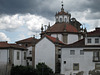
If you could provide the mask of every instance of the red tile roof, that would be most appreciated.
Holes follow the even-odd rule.
[[[67,13],[63,11],[56,13],[56,17],[58,15],[70,15],[67,11]]]
[[[6,42],[0,42],[0,48],[8,48],[9,46],[10,45]]]
[[[87,36],[91,36],[94,37],[92,36],[97,37],[95,36],[99,37],[98,36],[100,37],[100,28],[96,28],[94,31],[88,32]]]
[[[26,48],[17,44],[10,44],[7,42],[0,42],[0,49],[5,49],[12,48],[17,49],[26,50]]]
[[[15,42],[19,44],[22,43],[32,43],[34,39],[37,43],[38,40],[40,40],[32,37],[28,38],[21,40]]]
[[[65,44],[58,39],[57,38],[46,35],[45,36],[54,43],[64,44],[63,45]]]
[[[77,48],[80,47],[78,48],[82,47],[80,48],[85,47],[100,47],[100,45],[85,45],[85,39],[82,39],[78,41],[71,44],[65,45],[61,47],[66,48],[74,48],[72,47]]]
[[[45,31],[48,32],[78,32],[78,31],[75,27],[68,23],[63,23],[65,22],[61,23],[56,23],[47,30]]]

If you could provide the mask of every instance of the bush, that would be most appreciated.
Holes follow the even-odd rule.
[[[37,75],[53,75],[53,73],[52,69],[48,67],[45,63],[38,63],[38,65],[36,65],[36,69]]]
[[[88,74],[95,75],[100,75],[100,71],[93,70],[88,72],[90,73]]]
[[[46,65],[43,63],[38,63],[40,64],[36,65],[36,69],[35,69],[31,66],[13,66],[11,70],[11,75],[53,75],[53,73],[52,69],[51,69]]]
[[[15,66],[13,67],[12,67],[11,71],[11,75],[35,75],[35,69],[34,71],[33,67],[29,66]]]

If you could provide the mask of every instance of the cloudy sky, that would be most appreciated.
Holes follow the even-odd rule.
[[[0,41],[5,41],[14,42],[25,38],[32,37],[34,35],[36,35],[36,38],[39,38],[40,29],[42,24],[44,25],[48,25],[49,21],[51,26],[52,25],[55,23],[55,19],[54,17],[56,12],[60,11],[61,9],[61,2],[62,0],[0,0]],[[80,22],[85,26],[83,27],[87,27],[88,31],[95,29],[95,27],[100,27],[100,0],[63,0],[64,5],[64,10],[70,12],[72,16],[73,17],[74,17]]]

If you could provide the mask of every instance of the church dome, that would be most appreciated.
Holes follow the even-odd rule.
[[[68,23],[62,22],[64,23],[56,23],[48,29],[47,28],[46,32],[56,32],[54,33],[59,32],[78,32],[78,30],[72,25]]]

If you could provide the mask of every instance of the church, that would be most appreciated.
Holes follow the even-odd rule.
[[[100,53],[100,28],[96,28],[94,31],[88,32],[87,32],[86,28],[84,29],[82,28],[82,24],[74,18],[72,18],[70,13],[64,11],[63,4],[62,5],[61,11],[56,13],[55,16],[55,24],[51,26],[50,25],[50,24],[48,25],[46,30],[45,31],[42,25],[41,30],[41,37],[40,39],[34,46],[33,52],[35,52],[34,55],[34,61],[31,63],[34,63],[35,68],[37,64],[41,62],[43,62],[47,65],[56,73],[67,75],[74,75],[78,74],[83,75],[89,75],[91,70],[100,70],[100,59],[99,61]]]
[[[27,65],[31,65],[35,68],[38,63],[42,63],[42,62],[49,66],[54,72],[55,73],[67,75],[75,75],[80,73],[82,75],[89,75],[91,70],[100,70],[100,28],[95,28],[95,30],[90,32],[87,32],[86,28],[83,29],[82,24],[74,18],[72,18],[70,13],[64,11],[64,7],[62,3],[62,5],[61,10],[55,14],[55,21],[54,25],[50,25],[50,23],[45,29],[43,25],[41,27],[41,34],[40,32],[41,38],[39,39],[34,38],[36,37],[32,37],[25,39],[17,41],[16,42],[17,45],[23,46],[27,49],[26,56],[27,57],[26,62]]]

